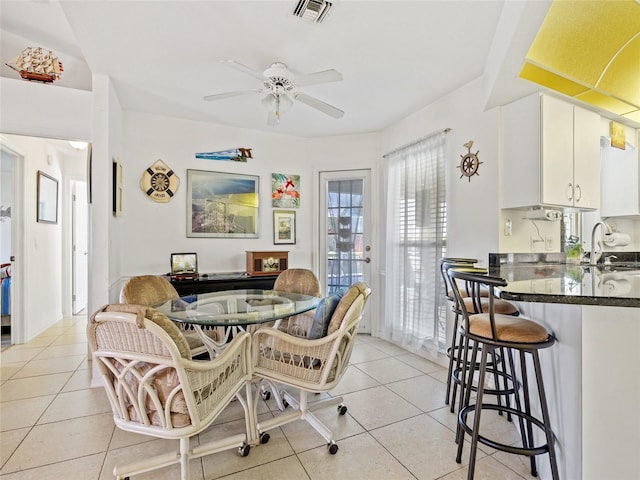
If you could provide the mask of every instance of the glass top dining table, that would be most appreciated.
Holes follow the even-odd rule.
[[[169,301],[154,308],[173,320],[194,326],[241,327],[275,321],[312,310],[317,307],[321,299],[316,297],[302,294],[270,290],[245,289],[214,292],[192,295]]]
[[[154,308],[171,319],[196,332],[212,358],[220,353],[237,332],[250,330],[264,323],[274,322],[277,329],[279,320],[315,309],[322,299],[302,294],[270,290],[240,289],[191,295],[168,301]],[[207,335],[204,330],[217,330],[215,335]]]

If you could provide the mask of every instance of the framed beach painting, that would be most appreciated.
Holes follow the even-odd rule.
[[[197,170],[187,170],[187,237],[259,238],[259,176]]]

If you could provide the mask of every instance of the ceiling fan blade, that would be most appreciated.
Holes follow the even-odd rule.
[[[341,110],[336,107],[326,103],[316,98],[306,94],[300,93],[295,93],[294,96],[295,99],[332,117],[337,119],[342,117],[344,115],[344,111]]]
[[[247,74],[256,78],[262,81],[266,80],[263,73],[256,70],[241,63],[237,62],[233,60],[222,60],[221,62],[237,70]]]
[[[339,81],[343,80],[342,74],[334,69],[328,70],[317,72],[310,74],[301,76],[294,79],[294,83],[298,86],[303,86]]]
[[[249,90],[234,91],[216,94],[208,95],[202,98],[206,101],[212,101],[224,99],[233,97],[240,96],[252,93],[259,93],[263,90],[259,89]]]

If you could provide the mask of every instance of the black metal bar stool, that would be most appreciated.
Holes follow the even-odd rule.
[[[479,267],[474,267],[475,259],[446,257],[441,260],[441,272],[445,285],[446,298],[452,302],[451,308],[454,313],[454,319],[453,332],[450,347],[446,350],[449,358],[445,404],[450,404],[450,411],[454,413],[457,387],[460,382],[459,376],[461,368],[463,341],[458,331],[459,319],[462,313],[461,307],[453,294],[454,289],[459,292],[468,312],[487,312],[489,308],[488,289],[481,289],[479,294],[482,298],[478,300],[472,295],[468,284],[464,284],[464,288],[460,288],[457,282],[452,281],[447,274],[448,270],[452,268],[470,273],[487,274],[487,269]],[[494,307],[497,313],[518,316],[520,312],[512,303],[498,299],[494,299]],[[497,353],[490,362],[490,366],[494,366],[500,361],[500,357]],[[475,369],[479,369],[476,364]]]
[[[476,301],[480,301],[479,292],[482,286],[489,289],[489,309],[487,313],[475,314],[466,308],[459,292],[453,292],[462,307],[463,322],[461,331],[464,341],[462,368],[462,396],[458,418],[458,449],[456,461],[461,463],[465,432],[471,435],[471,445],[467,479],[473,480],[478,442],[508,453],[530,456],[531,474],[537,476],[535,456],[549,453],[552,476],[554,480],[559,478],[554,446],[554,437],[551,428],[538,351],[553,346],[556,338],[541,325],[528,319],[495,313],[494,288],[508,284],[504,279],[449,269],[447,273],[451,280],[469,282]],[[487,355],[497,349],[506,349],[510,373],[505,377],[510,383],[503,391],[513,393],[515,406],[483,403],[483,396],[485,392],[485,376],[487,372]],[[522,446],[507,445],[481,435],[481,414],[486,410],[505,412],[518,418]],[[541,410],[542,420],[532,415],[526,359],[526,353],[532,357]],[[477,396],[474,404],[470,403],[474,372],[470,365],[480,365],[477,383]],[[544,432],[545,444],[536,446],[534,442],[534,426]],[[518,351],[520,368],[517,373],[513,353]],[[467,416],[474,411],[473,425],[468,425]],[[468,359],[470,342],[474,343]],[[478,362],[477,356],[480,351],[482,356]]]

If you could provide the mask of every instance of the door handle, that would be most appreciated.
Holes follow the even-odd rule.
[[[366,263],[370,263],[371,261],[372,260],[368,257],[367,257],[363,259],[355,259],[352,261],[361,261]]]

